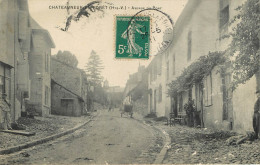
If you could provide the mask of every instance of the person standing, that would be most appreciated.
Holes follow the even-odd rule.
[[[255,134],[255,138],[258,139],[258,135],[260,130],[260,92],[259,90],[256,92],[257,96],[257,100],[254,106],[253,122],[253,127]]]
[[[7,95],[4,93],[3,92],[2,97],[0,100],[0,104],[1,118],[1,124],[3,128],[4,129],[6,130],[7,129],[11,130],[12,129],[11,124],[10,110],[10,106],[11,106],[9,102],[6,99]]]

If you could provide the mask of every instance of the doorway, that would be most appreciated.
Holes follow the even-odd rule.
[[[74,99],[61,99],[61,111],[64,111],[61,113],[67,116],[73,116],[74,114],[73,115],[74,109]]]

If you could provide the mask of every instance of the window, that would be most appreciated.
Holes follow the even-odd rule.
[[[182,112],[183,110],[183,100],[182,93],[180,93],[179,97],[178,95],[179,99],[179,112]]]
[[[229,5],[229,0],[219,0],[220,10],[224,8]]]
[[[152,80],[156,80],[157,78],[157,62],[156,60],[153,68],[154,68],[153,74],[153,78],[155,78]]]
[[[162,100],[162,87],[160,83],[159,90],[159,96],[158,101],[161,102]]]
[[[2,63],[0,63],[0,92],[2,96],[2,93],[6,93],[7,95],[7,100],[11,101],[11,68],[6,65]]]
[[[158,75],[161,75],[162,69],[162,56],[160,56],[158,60],[159,64],[158,66],[157,64],[158,70]]]
[[[191,60],[191,56],[192,42],[192,34],[191,30],[188,34],[188,44],[187,57],[187,61],[190,61]]]
[[[169,77],[169,61],[167,61],[166,66],[167,64],[166,68],[167,66],[167,74],[166,72],[167,75],[166,76],[168,81]]]
[[[224,28],[225,24],[227,26],[229,19],[229,6],[226,7],[220,11],[220,24],[219,22],[220,29],[223,28]]]
[[[173,56],[173,61],[172,70],[172,74],[175,75],[175,53]]]
[[[209,74],[204,81],[205,89],[205,93],[204,97],[205,95],[204,101],[205,99],[205,106],[209,106],[212,105],[212,75],[210,72],[210,76]]]
[[[48,72],[49,72],[49,57],[48,53],[45,53],[45,71]]]
[[[226,34],[228,32],[228,28],[229,16],[230,18],[229,13],[229,0],[220,0],[219,3],[220,10],[219,21],[219,30],[221,35]]]
[[[49,91],[49,87],[47,86],[45,86],[45,105],[47,105],[48,107],[49,103],[49,96],[50,98]]]
[[[192,89],[191,87],[188,91],[188,96],[191,101],[192,99]]]
[[[149,73],[150,77],[150,85],[152,83],[153,77],[152,69],[150,69],[150,75]]]
[[[230,90],[229,85],[230,87],[231,79],[231,74],[225,74],[227,75],[223,75],[222,79],[223,93],[223,120],[228,120],[229,118],[229,114],[231,110],[232,112],[232,90]]]

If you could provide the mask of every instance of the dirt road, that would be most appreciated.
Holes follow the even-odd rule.
[[[151,127],[143,125],[143,124],[129,117],[120,117],[120,111],[116,110],[111,112],[103,111],[87,125],[83,128],[70,135],[63,137],[52,142],[29,149],[10,155],[4,157],[2,162],[14,164],[14,163],[37,164],[76,164],[80,163],[84,164],[88,163],[95,164],[107,164],[105,163],[114,164],[145,163],[153,163],[163,144],[163,138],[156,130]]]

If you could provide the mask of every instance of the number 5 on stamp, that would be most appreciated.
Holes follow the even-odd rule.
[[[116,53],[116,58],[139,59],[149,59],[150,45],[150,17],[144,16],[133,17],[129,16],[116,16],[116,49],[115,47]]]

